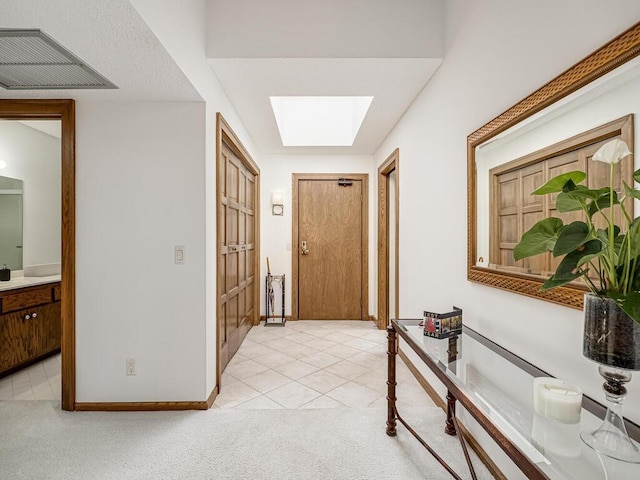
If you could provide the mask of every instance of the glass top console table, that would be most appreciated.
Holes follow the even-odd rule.
[[[388,329],[388,409],[387,434],[394,436],[396,432],[396,422],[400,420],[427,449],[432,450],[399,415],[395,404],[396,396],[395,366],[399,338],[403,339],[447,389],[447,419],[444,432],[456,435],[455,405],[457,401],[474,418],[529,479],[572,480],[636,480],[640,478],[640,465],[621,462],[599,454],[582,442],[579,436],[580,431],[596,429],[605,413],[605,407],[584,395],[579,423],[565,424],[537,415],[533,409],[534,378],[551,376],[464,325],[462,335],[443,339],[437,339],[425,336],[419,320],[413,319],[392,320]],[[637,441],[640,436],[640,426],[627,421],[627,431]],[[461,440],[463,451],[467,457],[465,442]],[[452,471],[453,478],[459,478]]]

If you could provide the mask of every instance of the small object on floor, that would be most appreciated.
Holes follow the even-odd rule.
[[[265,299],[266,309],[265,322],[264,326],[284,326],[286,322],[285,313],[285,275],[272,275],[269,270],[266,277],[266,284]],[[280,315],[276,315],[275,302],[276,304],[276,297],[274,293],[274,286],[275,284],[280,291],[280,297],[279,301],[280,305]]]

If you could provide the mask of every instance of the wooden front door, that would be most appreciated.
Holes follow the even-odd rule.
[[[294,318],[305,319],[318,319],[351,320],[368,318],[367,309],[368,270],[367,261],[367,175],[324,175],[294,174],[294,217],[294,267],[293,302]]]
[[[218,287],[218,337],[220,357],[220,373],[238,349],[248,331],[254,323],[257,312],[255,307],[256,271],[255,257],[256,249],[255,223],[256,193],[256,176],[229,146],[223,138],[221,146],[218,175],[219,187],[218,226],[219,232]]]

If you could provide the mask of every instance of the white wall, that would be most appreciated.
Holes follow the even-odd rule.
[[[1,121],[0,126],[0,160],[7,162],[7,167],[0,170],[0,175],[23,180],[23,266],[42,264],[60,263],[61,249],[61,148],[60,139],[46,134],[15,121]]]
[[[140,401],[200,401],[206,399],[205,379],[205,212],[204,143],[205,109],[202,103],[168,102],[77,102],[76,292],[77,402]],[[174,265],[174,245],[186,246],[185,265]],[[125,376],[125,358],[136,358],[137,376]]]
[[[375,186],[377,171],[373,167],[373,157],[369,155],[266,155],[262,157],[261,211],[261,277],[260,281],[261,303],[261,315],[265,312],[264,286],[266,273],[266,257],[269,257],[272,274],[286,274],[285,305],[285,315],[291,315],[292,250],[297,250],[297,245],[292,245],[292,173],[367,173],[369,177],[369,315],[377,315],[377,309],[374,294],[377,290],[377,280],[374,269],[377,260],[375,248],[377,241],[375,234],[375,223],[377,218],[375,203]],[[271,195],[273,191],[285,192],[284,216],[272,216],[271,211]]]
[[[603,3],[597,0],[519,2],[496,0],[456,1],[448,1],[448,51],[443,64],[415,102],[375,154],[375,162],[378,166],[395,147],[401,150],[400,203],[400,317],[418,317],[425,308],[447,311],[454,304],[464,309],[464,322],[500,344],[556,376],[580,384],[588,395],[602,400],[600,379],[595,364],[581,357],[582,315],[579,311],[469,282],[466,278],[466,136],[630,26],[640,18],[640,2],[629,0]],[[625,406],[627,417],[640,422],[640,378],[630,383],[629,400]]]
[[[158,2],[154,0],[130,0],[133,5],[149,26],[205,101],[206,105],[204,152],[205,158],[205,167],[203,173],[206,187],[205,214],[206,236],[207,240],[205,256],[206,274],[206,313],[203,319],[205,323],[206,365],[206,372],[205,376],[207,395],[212,391],[216,384],[216,265],[216,113],[221,112],[256,163],[260,164],[256,148],[219,82],[206,61],[205,48],[208,7],[208,0],[187,0],[179,2]]]

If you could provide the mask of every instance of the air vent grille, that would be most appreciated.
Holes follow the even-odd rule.
[[[51,38],[40,30],[26,30],[0,29],[0,85],[9,90],[42,89],[112,89],[117,87]]]

